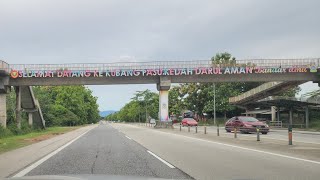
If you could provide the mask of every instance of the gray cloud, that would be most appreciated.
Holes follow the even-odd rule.
[[[277,0],[262,1],[250,0],[229,0],[225,1],[211,0],[158,0],[112,0],[106,1],[86,0],[1,0],[0,5],[0,58],[10,63],[54,63],[140,61],[208,59],[217,52],[228,51],[238,58],[281,58],[320,57],[320,13],[318,9],[320,2],[316,0],[301,1]],[[98,86],[91,87],[99,98],[100,109],[119,109],[132,95],[134,91],[154,87],[153,86]],[[113,97],[119,96],[118,101]],[[109,100],[116,103],[109,104]]]

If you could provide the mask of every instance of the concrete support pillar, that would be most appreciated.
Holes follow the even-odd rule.
[[[274,121],[276,120],[276,107],[275,106],[271,106],[271,120]]]
[[[305,122],[306,128],[309,128],[309,110],[308,105],[305,109]]]
[[[292,125],[293,123],[293,110],[294,109],[290,108],[289,115],[289,125]]]
[[[33,114],[34,113],[30,112],[28,114],[28,123],[31,128],[33,124]]]
[[[277,107],[277,121],[280,121],[280,107]]]
[[[161,76],[160,78],[160,82],[157,84],[157,88],[159,92],[159,119],[161,122],[164,121],[168,121],[169,119],[169,103],[168,96],[169,90],[171,86],[171,81],[170,77],[165,76]]]
[[[160,122],[156,124],[155,128],[173,128],[172,124],[168,122],[169,118],[169,98],[168,100],[169,90],[171,85],[171,81],[170,77],[164,76],[163,78],[161,75],[159,83],[157,84],[157,88],[159,92],[159,120]]]
[[[159,116],[160,121],[168,121],[169,119],[168,104],[169,106],[168,101],[168,95],[169,91],[167,90],[160,90],[159,93],[159,112],[160,118]]]
[[[0,93],[0,125],[5,128],[6,128],[7,115],[6,110],[7,110],[6,107],[6,94],[4,93]]]
[[[16,120],[17,128],[20,129],[21,129],[21,89],[18,85],[16,88],[15,86],[16,94]]]

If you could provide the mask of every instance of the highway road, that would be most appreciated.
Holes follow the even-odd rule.
[[[303,159],[302,156],[286,154],[286,152],[295,152],[297,149],[290,149],[288,145],[270,144],[261,144],[261,146],[272,146],[274,150],[267,149],[262,150],[255,147],[251,148],[244,145],[242,141],[234,141],[224,142],[218,141],[202,138],[206,135],[201,134],[187,133],[182,133],[176,130],[156,130],[151,128],[141,127],[135,125],[117,124],[113,124],[113,126],[148,149],[153,151],[173,165],[180,168],[180,169],[196,179],[270,179],[289,180],[298,179],[296,180],[311,179],[318,180],[320,176],[319,168],[320,168],[319,154],[320,148],[316,148],[309,151],[303,149],[301,152],[311,152],[318,158]],[[283,148],[283,152],[278,153]],[[255,141],[250,141],[254,143]],[[259,143],[254,144],[259,145]]]
[[[192,178],[177,168],[171,168],[166,164],[162,162],[147,151],[147,149],[127,137],[122,133],[113,128],[109,125],[101,124],[99,126],[90,131],[56,154],[29,172],[27,176],[45,175],[88,174],[98,174],[119,175],[143,177],[150,177],[174,179],[190,179]]]
[[[319,179],[320,175],[320,158],[319,154],[320,148],[314,151],[317,158],[311,159],[307,159],[296,156],[281,154],[269,149],[263,150],[242,146],[241,141],[237,141],[237,144],[223,143],[217,141],[200,138],[189,132],[189,137],[178,131],[166,130],[158,130],[137,125],[114,123],[103,123],[75,139],[72,143],[51,156],[46,158],[40,163],[26,167],[31,171],[27,171],[26,176],[43,175],[91,174],[124,175],[138,177],[149,177],[175,179],[198,179],[202,180],[221,179],[277,179],[281,180],[292,179]],[[280,147],[282,148],[287,147],[287,145]]]

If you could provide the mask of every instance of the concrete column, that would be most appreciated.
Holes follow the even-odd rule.
[[[293,110],[294,109],[290,108],[289,115],[289,125],[292,125],[293,123]]]
[[[5,93],[1,93],[0,96],[0,125],[5,128],[6,128],[7,115],[6,110],[6,95]]]
[[[33,114],[34,113],[30,112],[28,114],[28,123],[31,128],[33,124]]]
[[[169,101],[168,97],[169,91],[171,85],[171,81],[170,77],[164,76],[160,76],[159,83],[157,84],[157,88],[159,92],[159,118],[160,122],[155,124],[154,128],[173,128],[172,124],[168,124],[169,116]]]
[[[306,128],[309,128],[309,110],[308,105],[305,109],[305,122]]]
[[[169,120],[168,103],[168,95],[169,91],[167,90],[160,90],[159,93],[159,110],[160,118],[159,116],[160,121],[167,121]]]
[[[271,120],[274,121],[276,120],[276,113],[275,106],[271,106]]]
[[[21,129],[21,89],[18,85],[16,88],[15,86],[16,94],[16,118],[17,128],[20,129]]]
[[[280,121],[280,107],[277,107],[277,121]]]
[[[159,92],[159,120],[162,121],[168,121],[169,119],[169,113],[168,106],[169,108],[168,97],[168,90],[170,89],[171,85],[171,81],[170,77],[166,76],[160,76],[159,83],[157,84],[157,88]]]

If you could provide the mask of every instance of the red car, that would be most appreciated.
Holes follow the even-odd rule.
[[[181,125],[184,126],[197,126],[198,124],[198,122],[192,118],[185,118],[181,121]]]
[[[225,124],[225,130],[228,132],[230,132],[235,129],[233,128],[238,128],[238,129],[241,133],[245,133],[256,132],[258,127],[259,129],[259,131],[263,134],[267,134],[269,131],[269,127],[266,123],[262,122],[257,119],[253,117],[243,116],[237,116],[239,117],[234,117],[228,120]]]

